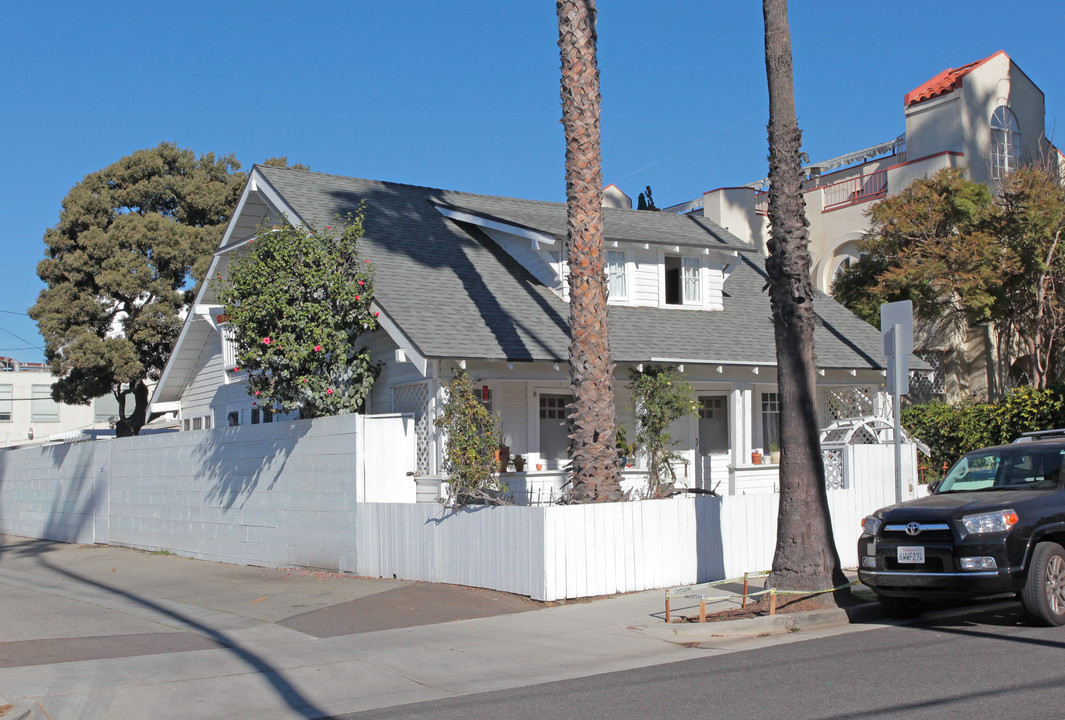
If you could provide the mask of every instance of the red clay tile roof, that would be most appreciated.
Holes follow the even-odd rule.
[[[904,106],[909,106],[950,92],[961,86],[962,78],[975,69],[1000,54],[1005,54],[1004,51],[999,51],[988,57],[968,64],[956,69],[948,68],[911,91],[904,96]]]

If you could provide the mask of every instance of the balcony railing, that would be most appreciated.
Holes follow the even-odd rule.
[[[755,199],[755,212],[757,215],[766,216],[768,215],[768,191],[764,191],[756,194]]]
[[[886,197],[887,193],[887,178],[886,169],[868,175],[852,178],[828,185],[822,188],[824,200],[823,209],[826,211]]]

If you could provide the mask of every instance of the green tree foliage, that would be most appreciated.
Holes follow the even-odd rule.
[[[992,195],[986,186],[966,179],[959,169],[943,169],[930,178],[916,180],[901,192],[873,206],[870,213],[872,227],[861,243],[862,258],[837,278],[832,289],[834,297],[868,322],[878,323],[880,303],[906,299],[913,301],[916,316],[925,319],[938,318],[949,312],[959,313],[964,320],[989,318],[994,302],[993,287],[1002,257],[987,235],[987,223],[992,207]]]
[[[672,423],[683,417],[695,414],[697,410],[691,385],[685,381],[675,365],[648,365],[642,372],[633,368],[631,372],[633,404],[637,430],[635,444],[647,456],[649,494],[653,497],[660,496],[666,485],[675,481],[675,474],[671,462],[684,460],[684,456],[673,450],[677,442],[672,439],[668,429]]]
[[[1028,359],[1029,380],[1038,388],[1059,377],[1058,359],[1065,323],[1065,256],[1060,245],[1065,224],[1065,192],[1058,176],[1038,167],[1026,167],[1004,179],[999,197],[995,200],[986,186],[966,179],[961,170],[943,169],[930,178],[916,180],[902,192],[875,205],[870,212],[872,227],[862,243],[863,258],[840,276],[833,286],[833,295],[865,320],[877,323],[880,303],[904,299],[912,299],[918,319],[931,320],[948,317],[960,325],[988,319],[997,323],[1007,348],[1016,343]]]
[[[269,157],[260,164],[265,166],[280,167],[301,170],[308,170],[312,169],[307,165],[300,163],[289,164],[287,156]]]
[[[1010,265],[1000,269],[1001,288],[994,318],[1004,320],[1027,354],[1027,370],[1031,384],[1041,388],[1061,377],[1061,344],[1065,336],[1065,253],[1062,246],[1065,227],[1065,191],[1059,174],[1037,166],[1023,167],[1005,179],[993,222],[994,234],[1009,255]]]
[[[290,225],[260,229],[250,243],[250,252],[232,263],[227,279],[218,278],[218,294],[228,320],[240,369],[248,373],[248,391],[262,408],[299,412],[302,419],[356,412],[361,408],[380,369],[371,362],[369,350],[358,343],[361,335],[376,330],[376,312],[371,310],[374,273],[369,261],[359,257],[357,244],[363,233],[362,212],[337,218],[334,224],[320,229]]]
[[[495,454],[501,443],[500,421],[498,417],[487,409],[468,374],[463,370],[457,370],[447,385],[441,414],[434,423],[445,432],[445,456],[451,479],[450,490],[452,501],[463,495],[473,492],[499,489],[497,476],[498,464],[495,459]]]
[[[1056,383],[1042,390],[1029,387],[1018,388],[998,402],[978,402],[970,399],[954,406],[939,402],[911,406],[902,411],[902,424],[916,437],[929,446],[930,456],[928,463],[935,477],[945,466],[950,466],[964,453],[983,447],[1011,442],[1025,432],[1054,429],[1065,427],[1065,385]]]
[[[38,276],[47,284],[30,312],[45,340],[45,355],[57,380],[52,387],[55,401],[82,405],[111,392],[119,401],[120,418],[116,430],[120,436],[137,434],[147,418],[148,382],[159,378],[181,326],[180,310],[192,300],[191,280],[201,280],[245,181],[234,156],[197,155],[166,142],[155,148],[138,151],[84,178],[65,196],[58,224],[45,232],[46,257],[37,265]],[[126,397],[134,397],[133,409],[127,410]]]

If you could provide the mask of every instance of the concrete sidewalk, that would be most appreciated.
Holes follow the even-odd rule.
[[[435,584],[369,579],[304,571],[230,566],[113,547],[70,545],[0,536],[0,707],[14,703],[5,720],[29,709],[35,717],[57,720],[120,718],[312,718],[636,668],[808,637],[857,630],[840,610],[818,617],[807,613],[728,623],[665,625],[662,590],[548,607],[505,593]]]

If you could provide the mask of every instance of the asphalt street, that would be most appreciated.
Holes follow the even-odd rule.
[[[974,611],[863,632],[812,639],[621,672],[589,676],[566,681],[339,716],[337,720],[383,720],[395,718],[463,719],[576,717],[588,719],[642,718],[647,720],[684,718],[784,720],[849,720],[855,718],[905,718],[909,720],[1008,717],[1014,720],[1065,718],[1065,664],[1061,660],[1065,644],[1065,628],[1039,628],[1030,626],[1018,603],[999,603]]]

